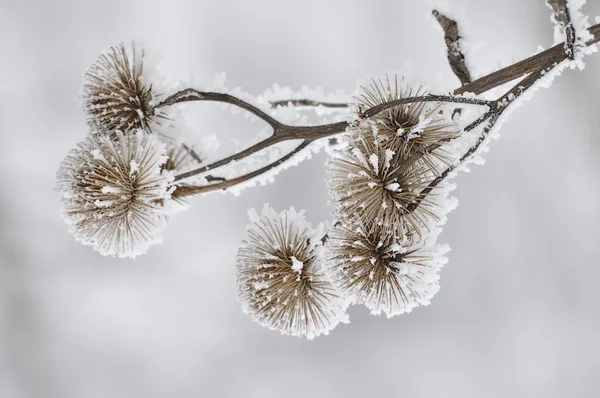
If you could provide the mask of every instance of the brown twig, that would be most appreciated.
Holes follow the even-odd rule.
[[[337,108],[346,108],[351,104],[345,103],[339,103],[323,102],[314,100],[304,99],[287,99],[283,100],[271,101],[270,104],[272,108],[276,108],[279,106],[309,107],[314,107]]]
[[[575,57],[574,49],[576,36],[574,28],[571,20],[569,11],[566,0],[546,0],[546,4],[553,10],[553,19],[563,27],[565,31],[566,40],[563,47],[566,55],[569,59],[573,60]]]
[[[560,43],[551,48],[512,65],[487,75],[455,90],[452,94],[459,95],[468,92],[479,94],[523,76],[526,74],[550,64],[558,63],[567,58],[565,51],[565,43]],[[600,41],[600,23],[587,29],[593,38],[585,44],[588,46],[592,45]]]
[[[218,183],[204,186],[185,186],[177,188],[173,195],[174,198],[181,198],[198,194],[219,190],[223,190],[235,185],[245,182],[279,166],[307,147],[311,141],[309,140],[305,140],[292,151],[279,159],[265,166],[254,171],[235,178]]]
[[[253,105],[229,94],[199,91],[194,89],[186,89],[172,95],[157,105],[154,109],[178,103],[192,101],[208,101],[228,103],[241,108],[253,114],[270,125],[274,130],[272,135],[244,150],[213,163],[179,175],[175,177],[175,182],[198,175],[231,162],[240,160],[280,142],[291,140],[303,140],[303,146],[315,140],[344,132],[349,123],[343,122],[317,126],[291,126],[283,124]],[[528,77],[514,87],[508,94],[516,95],[514,89],[520,90],[528,80],[550,66],[556,65],[567,58],[564,48],[564,42],[550,49],[510,66],[471,82],[455,90],[452,94],[457,95],[467,92],[479,94],[505,83],[530,73]],[[490,107],[489,111],[465,129],[472,129],[490,119],[490,125],[482,134],[481,142],[478,142],[473,150],[466,153],[461,162],[473,153],[483,141],[488,132],[505,108],[500,109],[499,105],[502,98],[506,100],[505,96],[496,101],[450,96],[428,95],[416,97],[404,98],[381,104],[365,111],[361,116],[365,118],[369,118],[384,110],[403,104],[419,102],[444,102],[483,105]],[[594,37],[586,45],[590,45],[600,41],[600,24],[593,26],[588,30]],[[269,169],[272,164],[240,177],[243,181],[256,176]],[[221,190],[232,186],[237,179],[233,179],[209,186],[219,185]],[[443,173],[442,180],[452,170],[448,170]]]
[[[548,65],[547,67],[538,69],[529,75],[496,101],[497,106],[470,125],[465,128],[465,131],[471,130],[489,119],[488,124],[484,127],[482,133],[477,140],[461,157],[457,163],[448,167],[425,188],[420,193],[417,201],[408,206],[408,211],[413,212],[419,206],[423,199],[445,179],[450,173],[461,165],[478,150],[502,114],[508,107],[512,103],[526,91],[534,85],[537,80],[556,65]]]
[[[208,165],[180,174],[175,177],[174,181],[178,181],[198,175],[210,170],[224,165],[233,161],[238,161],[280,142],[288,140],[305,140],[312,141],[344,132],[349,123],[341,122],[331,124],[315,126],[294,126],[286,125],[276,121],[273,135],[265,139],[242,151]],[[424,96],[403,98],[379,105],[364,112],[362,116],[366,118],[370,117],[384,110],[398,105],[419,102],[447,102],[489,106],[491,101],[458,97],[431,95]],[[214,96],[213,101],[231,103],[230,98],[218,96]],[[208,96],[206,94],[221,94],[219,93],[202,93],[201,101]],[[243,107],[259,117],[262,117],[258,113]],[[170,97],[176,98],[177,93]],[[186,101],[193,101],[184,97]]]
[[[276,128],[282,124],[272,117],[253,105],[229,94],[223,93],[200,91],[192,88],[188,88],[180,91],[168,97],[153,108],[158,109],[163,107],[185,102],[196,101],[206,101],[227,103],[236,106],[249,112],[268,123],[271,127]]]
[[[458,78],[463,86],[471,82],[471,76],[465,62],[465,58],[461,50],[460,43],[461,36],[459,34],[457,22],[443,15],[434,9],[432,14],[443,29],[447,50],[447,55],[448,61],[454,73]]]

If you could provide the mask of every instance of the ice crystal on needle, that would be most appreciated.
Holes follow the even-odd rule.
[[[168,186],[170,178],[161,173],[161,167],[167,160],[165,145],[152,136],[140,131],[125,133],[118,131],[110,136],[91,135],[68,154],[63,161],[57,174],[57,191],[61,193],[64,217],[76,239],[87,245],[91,245],[102,254],[123,257],[133,257],[144,252],[148,247],[160,239],[159,232],[167,221],[163,209],[163,202],[169,198]]]
[[[296,212],[293,208],[278,214],[266,204],[260,216],[253,210],[249,211],[252,223],[248,226],[248,241],[244,242],[239,250],[237,258],[237,271],[238,293],[244,311],[252,316],[255,321],[262,325],[285,334],[310,338],[329,333],[344,317],[346,307],[338,292],[327,278],[322,264],[321,249],[322,227],[315,230],[304,220],[303,212]]]

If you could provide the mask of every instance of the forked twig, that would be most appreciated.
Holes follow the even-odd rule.
[[[565,50],[567,43],[561,43],[547,50],[476,80],[467,82],[467,75],[459,76],[464,85],[453,92],[454,96],[469,92],[480,94],[498,86],[528,74],[525,79],[517,84],[507,93],[495,101],[453,96],[429,95],[403,98],[378,105],[364,111],[360,117],[369,118],[385,110],[400,105],[419,102],[442,102],[486,106],[490,109],[482,116],[466,127],[463,131],[468,131],[488,121],[475,145],[466,152],[457,164],[448,168],[421,193],[426,195],[453,170],[461,164],[477,150],[506,107],[540,78],[542,74],[570,57],[569,52]],[[205,166],[177,175],[174,181],[179,181],[196,176],[234,161],[238,161],[278,143],[289,140],[302,140],[302,144],[289,154],[274,162],[255,171],[236,178],[205,186],[185,187],[191,192],[188,196],[197,193],[225,189],[255,177],[282,164],[315,140],[344,132],[348,126],[347,121],[317,126],[293,126],[284,124],[253,105],[229,94],[201,91],[189,88],[173,94],[157,105],[155,109],[184,102],[195,101],[206,101],[227,103],[248,111],[264,121],[273,128],[273,134],[265,139],[239,152]],[[317,106],[344,107],[348,104],[323,103],[305,99],[275,101],[276,106],[282,103],[295,103],[301,106]],[[600,24],[588,28],[593,37],[586,45],[591,45],[600,41]],[[450,63],[460,64],[460,57],[455,56],[451,59],[449,52]],[[450,44],[454,43],[459,37],[457,33],[449,36]],[[452,20],[443,20],[450,26]]]

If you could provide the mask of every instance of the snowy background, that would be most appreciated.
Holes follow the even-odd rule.
[[[357,79],[410,67],[423,80],[458,85],[447,64],[442,33],[430,16],[429,3],[406,0],[200,1],[54,1],[0,0],[0,258],[0,396],[4,398],[313,397],[405,396],[410,397],[596,397],[600,388],[600,289],[600,244],[600,133],[598,114],[600,55],[591,56],[584,72],[566,71],[550,89],[540,91],[513,114],[487,156],[487,164],[457,178],[460,207],[451,214],[440,242],[451,244],[450,262],[442,271],[442,288],[430,306],[390,320],[371,316],[361,307],[351,309],[351,324],[338,327],[330,336],[310,341],[283,336],[260,327],[241,311],[235,292],[235,252],[247,222],[246,210],[269,201],[275,208],[304,207],[313,224],[329,217],[322,154],[280,174],[273,185],[245,190],[240,197],[217,194],[192,200],[192,210],[175,216],[165,234],[165,242],[134,261],[105,258],[74,241],[60,217],[53,176],[65,154],[87,134],[77,97],[84,72],[102,50],[133,37],[163,51],[162,70],[173,79],[212,83],[215,73],[227,71],[228,84],[258,95],[275,82],[293,87],[354,90]],[[461,31],[477,48],[467,55],[476,77],[524,57],[552,44],[550,13],[541,0],[448,0],[455,12],[468,20]],[[257,126],[212,104],[193,104],[186,107],[198,135],[217,134],[224,148],[232,138],[250,138]],[[600,4],[595,0],[586,9],[591,16],[600,14]]]

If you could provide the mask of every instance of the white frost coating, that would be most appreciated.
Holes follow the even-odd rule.
[[[248,212],[251,223],[247,227],[248,239],[242,243],[237,256],[237,275],[238,297],[242,304],[242,309],[258,323],[265,327],[287,334],[311,339],[322,334],[327,334],[340,322],[347,322],[347,304],[345,300],[326,277],[323,265],[321,240],[324,234],[322,223],[315,229],[305,220],[303,211],[297,212],[292,208],[278,214],[266,203],[260,214],[253,209]]]
[[[292,269],[296,272],[300,274],[302,273],[302,268],[303,270],[304,265],[303,261],[298,260],[295,256],[291,256],[290,258],[292,261]]]
[[[69,153],[57,173],[57,190],[60,194],[63,207],[63,216],[75,238],[84,244],[89,245],[104,255],[123,257],[133,257],[146,252],[149,246],[161,241],[161,232],[167,221],[161,202],[168,201],[170,194],[169,189],[170,177],[161,173],[161,166],[166,162],[165,145],[156,138],[141,131],[127,133],[116,132],[113,136],[90,136]]]

